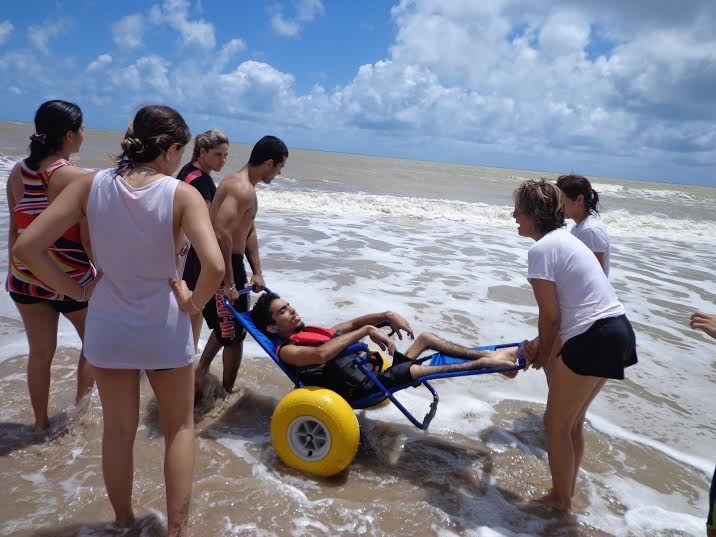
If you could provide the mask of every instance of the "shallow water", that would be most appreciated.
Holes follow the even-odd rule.
[[[271,446],[269,427],[272,409],[292,385],[252,341],[247,344],[235,395],[207,401],[197,410],[198,453],[192,519],[195,535],[598,535],[641,536],[702,535],[716,443],[713,395],[716,382],[716,343],[687,326],[692,310],[716,311],[716,285],[713,280],[716,239],[716,189],[599,179],[606,223],[613,238],[611,279],[637,332],[640,363],[629,370],[625,382],[609,382],[588,415],[587,444],[573,519],[560,519],[522,506],[522,499],[539,496],[549,480],[541,421],[547,389],[541,372],[527,372],[510,381],[500,376],[469,377],[435,382],[442,401],[428,433],[417,430],[391,405],[358,413],[362,439],[355,462],[343,474],[331,479],[308,478],[282,465]],[[509,206],[511,190],[520,178],[539,175],[531,172],[447,165],[293,150],[283,178],[260,190],[257,226],[267,284],[290,300],[312,324],[331,324],[371,311],[394,309],[408,318],[416,332],[429,330],[461,343],[489,343],[520,340],[536,333],[536,306],[525,277],[528,240],[517,237]],[[50,441],[40,440],[29,430],[32,419],[25,383],[27,344],[15,309],[5,293],[0,298],[0,389],[6,398],[0,414],[0,476],[11,501],[0,502],[0,535],[108,535],[113,517],[102,482],[100,462],[101,413],[96,392],[83,412],[73,410],[74,370],[80,343],[68,323],[61,323],[60,348],[53,364]],[[134,500],[142,517],[135,535],[161,535],[163,519],[162,441],[150,388],[144,381],[135,456]],[[101,165],[99,155],[113,151],[117,133],[87,133],[93,144],[79,162],[85,166]],[[400,399],[418,416],[426,412],[430,401],[423,389],[401,391]],[[0,146],[10,158],[23,150],[10,148],[20,126],[3,125]],[[0,197],[0,241],[6,249],[7,208]],[[226,168],[235,169],[247,156],[241,145]],[[0,181],[4,184],[12,158],[0,159]],[[212,373],[221,375],[220,360],[216,360]]]

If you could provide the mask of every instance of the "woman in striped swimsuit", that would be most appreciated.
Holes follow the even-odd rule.
[[[41,104],[35,115],[35,134],[31,135],[30,156],[16,164],[9,177],[7,185],[7,195],[10,218],[9,249],[10,253],[17,238],[63,189],[71,182],[87,172],[69,162],[70,155],[79,151],[83,138],[82,112],[76,104],[55,100]],[[48,409],[51,364],[56,350],[59,315],[64,315],[74,326],[83,341],[87,304],[86,300],[76,301],[59,293],[44,283],[25,266],[11,255],[6,286],[20,313],[29,343],[29,356],[27,370],[28,386],[35,419],[35,430],[43,430],[49,426]],[[89,256],[89,237],[84,224],[71,226],[51,247],[50,256],[59,267],[81,285],[85,286],[94,280],[95,272]],[[76,403],[92,390],[93,383],[91,368],[80,352]]]

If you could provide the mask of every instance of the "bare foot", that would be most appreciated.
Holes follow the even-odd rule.
[[[568,500],[566,501],[560,499],[551,491],[540,498],[534,500],[530,503],[542,506],[565,513],[569,513],[571,509],[571,501]]]
[[[42,433],[47,432],[48,429],[50,425],[49,419],[46,416],[44,420],[37,420],[32,430],[36,433]]]
[[[509,362],[514,365],[517,361],[519,350],[517,347],[508,347],[504,348],[495,350],[492,356],[493,358]]]
[[[519,350],[517,347],[508,347],[510,348],[499,349],[495,351],[493,357],[503,363],[495,367],[511,367],[517,365]],[[509,378],[514,378],[518,374],[518,370],[514,370],[510,371],[504,371],[498,372],[502,375]]]

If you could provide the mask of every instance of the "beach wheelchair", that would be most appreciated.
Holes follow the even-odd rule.
[[[284,364],[275,352],[275,343],[255,326],[249,313],[239,313],[225,297],[224,304],[235,318],[290,379],[294,383],[295,389],[282,398],[274,410],[271,421],[271,434],[272,444],[279,457],[287,466],[303,472],[325,477],[337,474],[344,470],[355,458],[360,439],[360,429],[355,410],[373,407],[386,401],[392,402],[414,426],[422,430],[427,430],[437,410],[439,399],[437,392],[429,381],[438,379],[524,369],[524,358],[521,354],[516,366],[505,368],[487,368],[428,375],[404,385],[387,388],[380,382],[375,373],[375,352],[362,344],[364,352],[355,354],[354,363],[364,374],[370,378],[378,389],[375,393],[349,402],[333,390],[316,386],[306,386],[288,366]],[[397,400],[395,393],[408,387],[425,387],[433,397],[424,419],[419,420]],[[416,363],[426,363],[430,365],[441,365],[464,362],[465,359],[436,353],[416,360]],[[519,342],[505,344],[474,347],[480,351],[519,346]],[[382,356],[381,370],[389,366],[386,358]],[[240,290],[240,294],[251,292],[251,288]]]

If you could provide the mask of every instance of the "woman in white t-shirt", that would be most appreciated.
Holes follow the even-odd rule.
[[[607,276],[609,276],[610,258],[610,244],[608,232],[598,215],[599,195],[592,187],[588,179],[582,176],[570,174],[558,177],[556,185],[564,195],[564,217],[574,220],[575,224],[571,229],[571,233],[578,238],[594,253]]]
[[[542,180],[523,182],[514,193],[515,208],[514,216],[519,226],[518,233],[537,241],[528,251],[528,276],[539,308],[538,337],[525,343],[524,349],[528,364],[538,369],[544,367],[549,389],[544,421],[546,430],[548,458],[554,486],[539,502],[563,511],[569,511],[584,447],[583,424],[588,407],[609,378],[623,379],[625,368],[637,362],[634,332],[615,293],[595,256],[583,243],[564,229],[563,195],[555,185]]]

